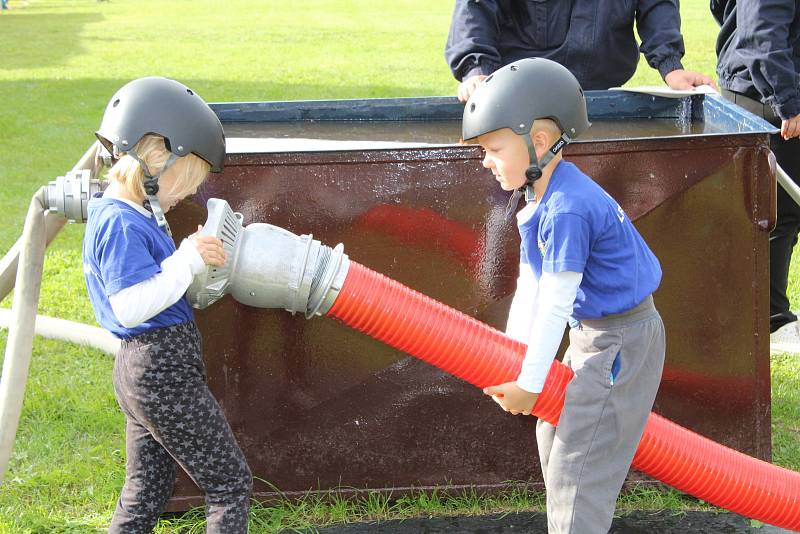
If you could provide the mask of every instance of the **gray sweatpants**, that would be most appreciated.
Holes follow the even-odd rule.
[[[594,534],[607,533],[611,526],[617,498],[640,440],[660,383],[665,353],[665,337],[663,323],[653,304],[651,296],[630,312],[582,322],[569,333],[570,344],[562,362],[576,372],[567,389],[564,407],[557,427],[540,420],[537,424],[537,440],[547,495],[548,530],[550,534]]]
[[[138,534],[151,532],[173,490],[176,474],[176,463],[181,465],[205,494],[208,533],[238,534],[247,532],[252,476],[243,454],[217,402],[207,387],[205,367],[201,355],[201,339],[194,322],[151,330],[122,343],[115,361],[113,379],[117,400],[126,417],[126,471],[124,484],[108,533]]]

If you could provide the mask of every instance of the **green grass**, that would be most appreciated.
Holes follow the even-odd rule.
[[[106,355],[74,345],[36,338],[25,402],[10,468],[0,494],[0,532],[76,532],[78,527],[102,527],[107,522],[122,483],[124,472],[124,420],[114,398],[110,378],[112,359]],[[5,346],[6,332],[0,332],[0,339]]]
[[[409,494],[396,496],[371,492],[354,496],[348,493],[334,493],[327,495],[309,494],[299,499],[280,499],[271,503],[255,503],[251,511],[251,530],[254,534],[284,531],[310,531],[335,524],[397,520],[421,517],[473,516],[545,511],[545,496],[524,483],[509,483],[508,490],[498,494],[483,494],[474,489],[465,489],[445,491],[414,491]],[[689,510],[713,510],[714,508],[670,488],[644,483],[634,485],[619,497],[617,505],[618,516],[632,510],[672,510],[679,513]],[[200,509],[196,509],[175,519],[162,519],[158,532],[203,532],[204,518]]]
[[[524,484],[510,486],[509,491],[500,495],[483,495],[471,489],[447,492],[437,491],[415,491],[405,495],[397,496],[372,492],[354,495],[345,492],[323,495],[309,494],[299,499],[280,499],[270,503],[255,503],[251,511],[250,531],[255,534],[282,531],[305,531],[341,523],[352,523],[366,521],[382,521],[420,517],[480,515],[494,513],[511,513],[544,509],[544,497],[542,493],[533,492]],[[161,520],[159,532],[203,532],[204,522],[201,511],[196,509],[178,518]]]
[[[20,233],[29,198],[38,187],[69,170],[92,141],[106,102],[117,88],[131,79],[152,73],[185,81],[208,101],[319,99],[438,95],[454,94],[456,86],[442,57],[452,6],[451,2],[367,0],[300,0],[289,2],[114,0],[106,3],[92,0],[10,1],[11,10],[0,14],[0,33],[4,42],[0,57],[0,186],[0,252],[5,253]],[[108,524],[123,477],[124,459],[123,418],[114,400],[110,377],[112,361],[107,355],[68,344],[37,339],[14,456],[0,495],[0,532],[100,532]],[[282,501],[253,508],[253,533],[325,525],[333,522],[443,514],[471,514],[541,509],[542,495],[514,486],[501,496],[483,497],[471,492],[414,494],[391,499],[372,493],[351,501],[338,494],[327,498],[311,495],[297,502]],[[80,255],[81,225],[68,226],[48,250],[39,313],[90,323],[94,321],[82,279]],[[799,407],[800,359],[781,356],[773,358],[773,426],[775,463],[800,470]],[[713,50],[716,28],[708,12],[706,0],[684,0],[681,6],[687,47],[686,68],[713,73],[715,61]],[[677,492],[644,486],[620,497],[621,508],[684,509],[703,505]],[[163,519],[158,532],[201,532],[202,520],[195,511],[179,519]],[[642,62],[631,85],[660,83],[658,74]],[[793,303],[800,303],[800,263],[793,262],[790,292]],[[0,351],[5,349],[6,334],[0,331]]]
[[[779,355],[772,357],[772,401],[773,461],[782,466],[800,472],[800,357],[796,355]]]
[[[465,489],[445,491],[414,491],[409,494],[396,496],[371,492],[357,495],[334,493],[327,495],[309,494],[299,499],[280,499],[272,503],[255,503],[251,511],[251,533],[263,533],[285,531],[310,531],[335,524],[397,520],[421,517],[470,516],[545,511],[545,495],[522,483],[509,483],[508,490],[498,494],[483,494],[474,489]],[[713,508],[670,488],[654,486],[650,484],[636,484],[618,498],[618,515],[630,510],[674,510],[677,514],[687,510],[705,510]],[[203,532],[204,520],[201,509],[196,509],[178,518],[161,520],[159,532]]]

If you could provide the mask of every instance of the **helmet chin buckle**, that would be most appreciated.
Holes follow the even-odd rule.
[[[157,181],[151,179],[144,182],[144,188],[147,196],[154,196],[158,193],[159,189],[159,185],[158,185]]]
[[[533,185],[526,185],[524,188],[524,195],[526,204],[532,201],[536,198],[534,190],[532,186]]]
[[[525,175],[527,179],[526,185],[531,185],[542,176],[542,172],[538,165],[534,164],[528,167],[525,172]]]
[[[525,202],[527,203],[535,200],[535,195],[533,187],[534,182],[542,177],[542,172],[538,165],[534,164],[526,168],[525,175],[527,180],[524,186],[520,190],[524,192]]]

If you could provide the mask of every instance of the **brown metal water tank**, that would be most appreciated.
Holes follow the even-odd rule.
[[[229,138],[225,172],[211,177],[192,200],[181,204],[169,217],[177,240],[204,222],[206,198],[224,198],[244,216],[244,223],[266,222],[314,237],[331,246],[342,241],[350,258],[502,330],[504,326],[517,274],[519,240],[515,227],[503,219],[507,196],[481,165],[480,147],[459,144],[461,106],[451,97],[346,101],[227,103],[214,105]],[[592,129],[583,139],[567,147],[566,155],[621,203],[662,263],[664,278],[655,298],[667,330],[667,361],[655,411],[705,436],[758,458],[770,459],[770,388],[768,330],[768,232],[774,222],[775,182],[768,168],[768,124],[716,97],[668,99],[617,92],[587,92]],[[541,482],[533,419],[509,417],[473,387],[326,318],[309,321],[282,311],[247,308],[228,297],[197,315],[211,388],[223,408],[254,473],[256,498],[340,489],[374,489],[401,492],[410,487],[441,488],[467,485],[490,490],[511,480]],[[202,503],[202,492],[182,473],[168,509],[177,510]]]

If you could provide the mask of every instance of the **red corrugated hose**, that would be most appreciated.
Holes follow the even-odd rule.
[[[516,380],[525,353],[525,345],[509,338],[497,330],[352,261],[343,286],[327,315],[481,388]],[[800,474],[748,456],[696,434],[652,412],[632,465],[652,477],[705,501],[739,514],[783,528],[800,530]],[[566,387],[573,375],[572,370],[555,360],[532,414],[556,425],[563,405]]]

